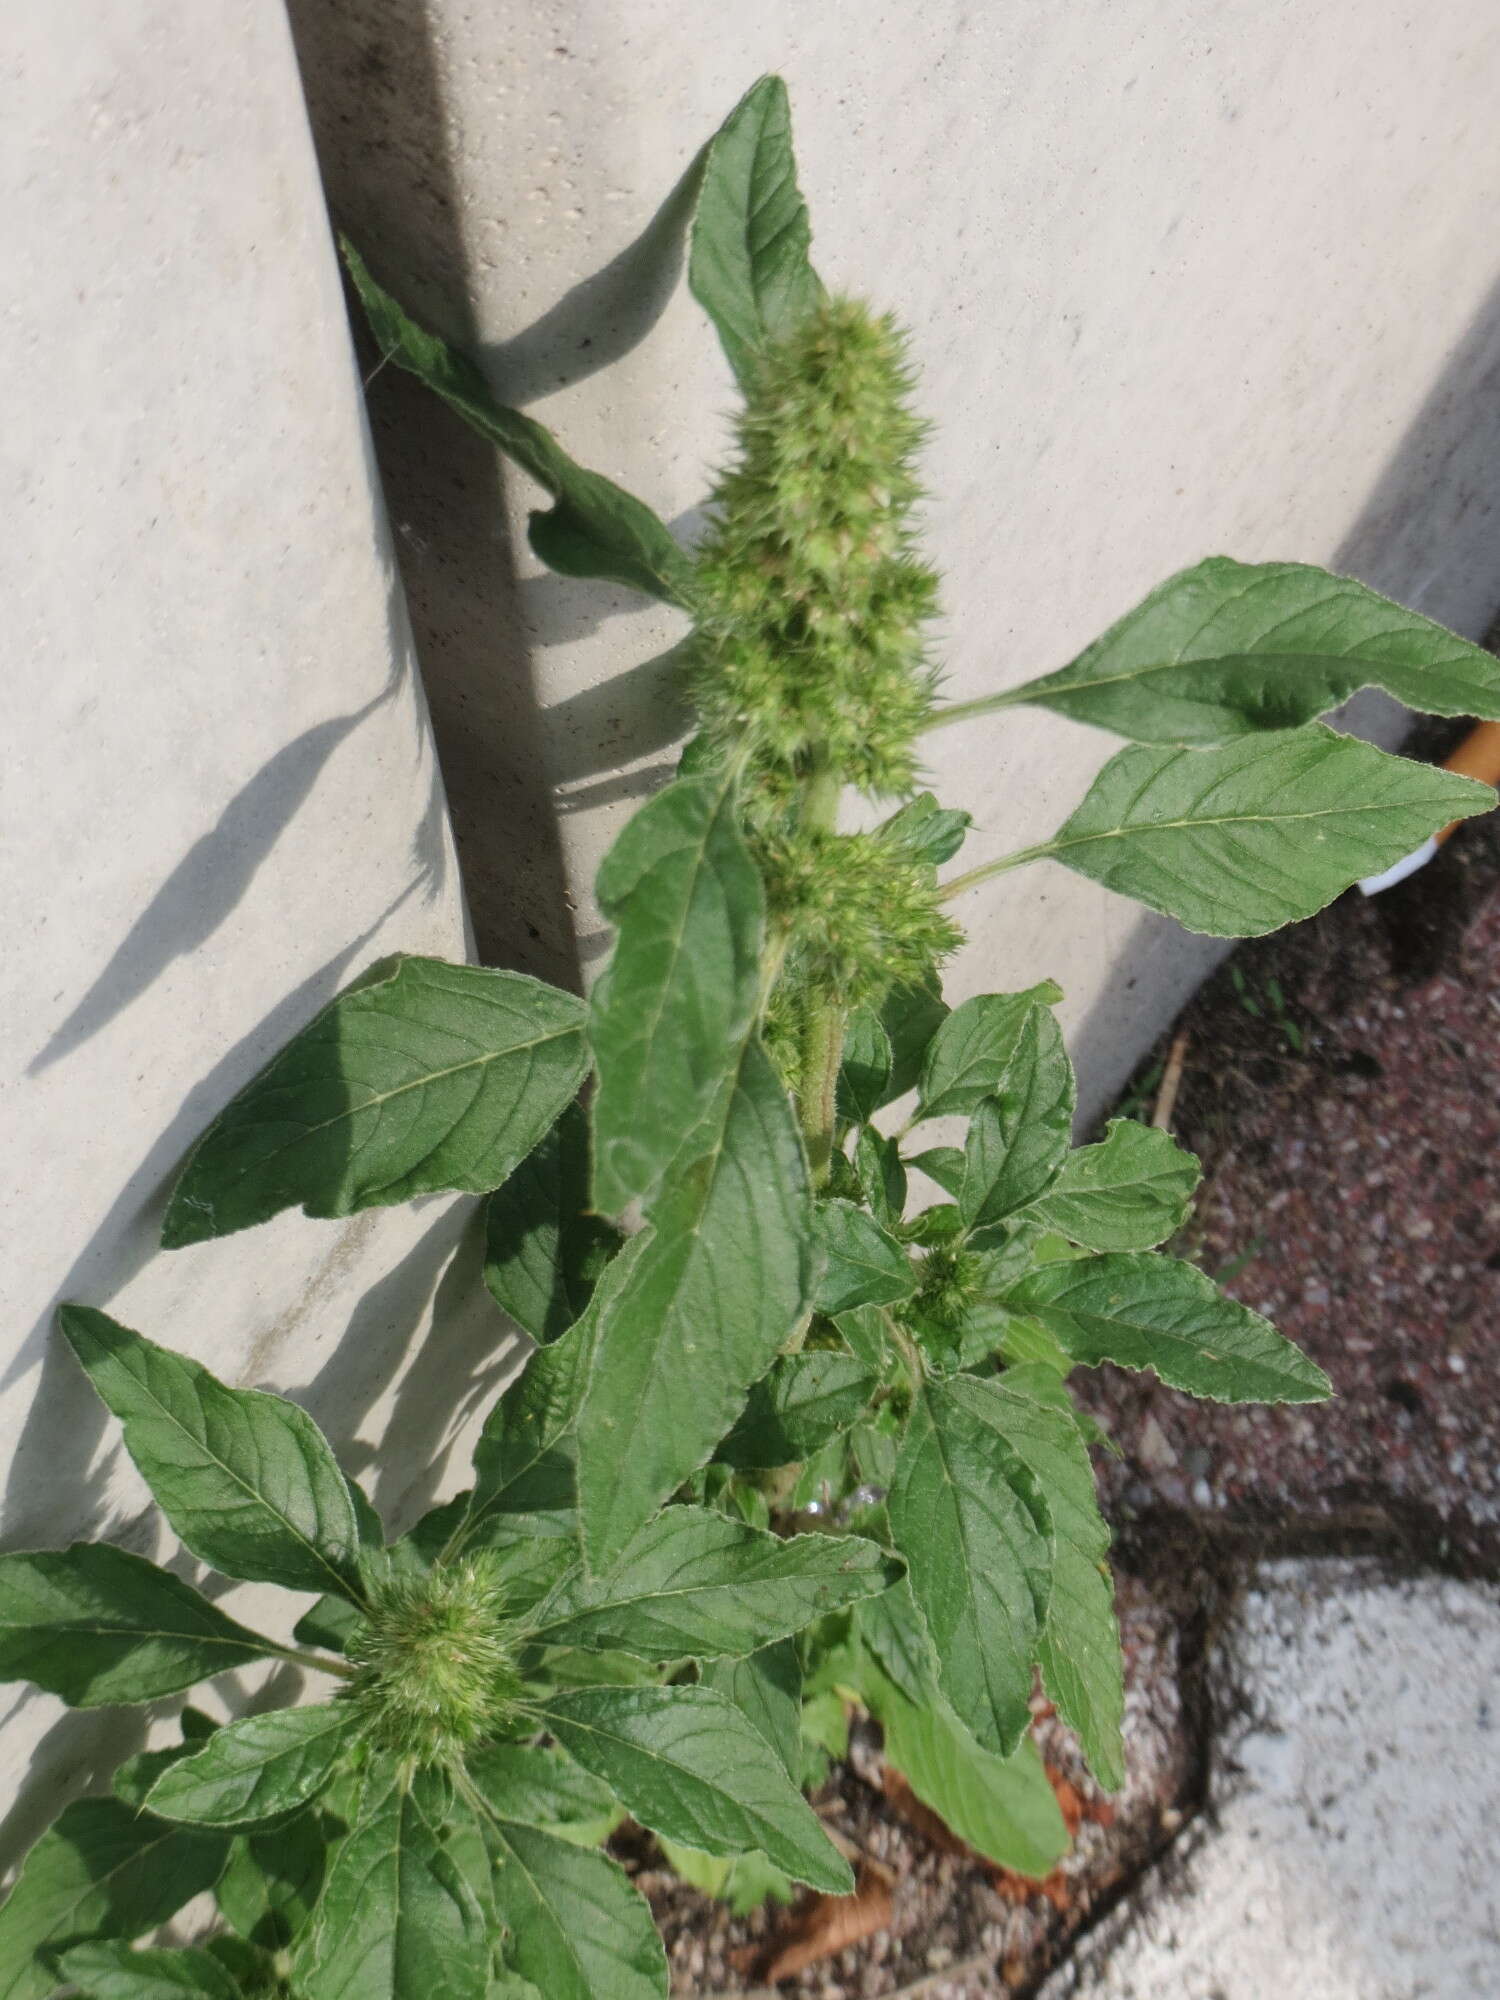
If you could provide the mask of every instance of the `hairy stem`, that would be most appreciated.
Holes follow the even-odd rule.
[[[1046,842],[1002,856],[951,879],[940,886],[939,902],[947,902],[991,878],[1056,852],[1060,842]]]
[[[936,707],[923,727],[923,734],[952,725],[965,722],[1017,705],[1022,705],[1031,698],[1027,686],[1003,691],[987,696],[964,702],[941,705]]]
[[[830,1167],[837,1116],[837,1084],[845,1031],[846,1011],[837,1001],[812,997],[803,1031],[801,1077],[801,1121],[813,1186],[819,1190],[826,1183]]]
[[[270,1645],[267,1650],[280,1659],[307,1669],[350,1680],[356,1678],[357,1669],[348,1663],[331,1656],[296,1649]]]
[[[847,1011],[836,994],[814,991],[809,994],[802,1032],[800,1110],[802,1128],[814,1189],[820,1189],[828,1178],[836,1120],[837,1078],[841,1059]],[[834,831],[843,786],[825,751],[815,753],[802,789],[801,824],[809,830]]]
[[[925,1378],[925,1368],[920,1350],[909,1337],[889,1309],[881,1308],[881,1315],[887,1337],[900,1355],[908,1374],[913,1395],[919,1395]]]

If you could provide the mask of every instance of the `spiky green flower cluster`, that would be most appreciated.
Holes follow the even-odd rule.
[[[359,1670],[345,1697],[359,1710],[364,1735],[377,1748],[419,1765],[454,1764],[475,1743],[504,1730],[516,1714],[522,1686],[513,1658],[514,1625],[506,1616],[506,1598],[493,1558],[482,1553],[418,1577],[394,1577],[375,1593],[367,1620],[350,1641],[349,1657]]]
[[[769,355],[738,422],[739,457],[712,495],[713,522],[696,566],[698,641],[693,693],[708,737],[724,748],[744,752],[762,793],[783,802],[816,761],[838,780],[874,795],[903,795],[915,781],[914,741],[931,710],[935,677],[925,657],[924,626],[935,610],[936,576],[915,554],[910,516],[920,494],[912,466],[926,428],[907,406],[911,382],[899,329],[855,301],[830,300]]]
[[[845,1007],[879,1000],[890,985],[918,981],[957,946],[961,934],[938,906],[933,865],[875,832],[841,836],[823,829],[798,827],[784,834],[769,830],[761,839],[759,856],[771,915],[791,939],[787,978],[839,996]]]
[[[929,1249],[922,1261],[918,1290],[904,1314],[921,1341],[938,1359],[955,1360],[966,1317],[980,1296],[984,1259],[956,1244],[939,1244]]]

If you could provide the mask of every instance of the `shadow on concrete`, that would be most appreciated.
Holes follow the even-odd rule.
[[[34,1496],[62,1491],[97,1492],[109,1480],[109,1444],[118,1452],[118,1429],[55,1331],[55,1304],[74,1297],[105,1305],[157,1255],[165,1199],[186,1150],[225,1102],[361,968],[375,938],[405,904],[441,880],[445,846],[441,792],[435,782],[425,835],[429,859],[374,920],[275,1006],[196,1084],[118,1194],[0,1379],[0,1388],[27,1379],[32,1389],[0,1510],[9,1547],[47,1546],[58,1539],[56,1520],[38,1513]],[[410,1349],[461,1228],[450,1201],[443,1200],[433,1222],[399,1264],[352,1305],[346,1333],[321,1369],[295,1394],[324,1426],[347,1463],[358,1425]],[[44,1733],[32,1754],[26,1785],[0,1829],[0,1870],[10,1864],[55,1814],[59,1799],[106,1788],[114,1766],[140,1744],[148,1721],[181,1705],[170,1703],[137,1710],[64,1715]],[[440,1446],[488,1378],[503,1371],[503,1321],[492,1306],[486,1316],[487,1354],[482,1355],[478,1316],[471,1311],[452,1352],[455,1389],[449,1394],[419,1399],[404,1384],[391,1425],[397,1449],[422,1453],[415,1487],[439,1473]],[[244,1379],[275,1387],[309,1307],[335,1287],[376,1218],[372,1214],[331,1233],[329,1257],[285,1320],[262,1334],[245,1357]],[[151,1554],[162,1520],[153,1508],[137,1513],[119,1508],[91,1523],[90,1535]],[[173,1544],[166,1564],[215,1596],[225,1585],[204,1574]],[[46,1699],[28,1688],[12,1707]],[[403,1445],[397,1419],[403,1413],[412,1444]],[[456,1315],[458,1300],[449,1285],[443,1304]],[[214,1685],[232,1699],[237,1684],[225,1680]]]
[[[520,405],[581,381],[616,362],[642,342],[657,324],[681,277],[702,157],[700,152],[639,235],[598,272],[580,281],[524,332],[507,341],[487,344],[476,352],[492,381],[502,384],[508,401]]]
[[[614,764],[677,745],[691,725],[691,711],[683,690],[683,675],[688,641],[614,676],[610,681],[558,702],[549,711],[555,782],[567,783],[609,770]]]
[[[1500,287],[1497,281],[1327,564],[1336,572],[1353,576],[1404,604],[1476,638],[1489,628],[1500,603],[1500,536],[1490,524],[1500,525]],[[1179,982],[1152,980],[1152,967],[1162,953],[1179,965],[1186,947],[1202,956],[1201,977],[1233,946],[1191,936],[1166,919],[1144,912],[1119,956],[1115,981],[1071,1038],[1084,1106],[1103,1107],[1125,1083],[1137,1059],[1184,1004]],[[1343,721],[1389,745],[1401,741],[1404,713],[1386,700],[1359,696]],[[1139,1018],[1139,1031],[1127,1042],[1122,1037],[1122,996],[1138,983],[1158,987],[1160,995]]]
[[[484,962],[513,966],[575,990],[580,983],[543,731],[530,671],[530,641],[510,553],[498,456],[412,378],[379,362],[355,315],[356,339],[370,376],[368,407],[479,953]],[[290,0],[289,12],[327,198],[335,218],[414,311],[462,347],[475,345],[467,308],[473,286],[448,151],[446,110],[425,7],[402,0],[368,0],[332,8],[322,0]]]
[[[383,926],[425,885],[421,875],[411,881],[367,928],[294,989],[248,1032],[193,1089],[124,1185],[68,1271],[55,1298],[25,1336],[0,1379],[2,1389],[36,1374],[31,1404],[19,1436],[2,1509],[8,1542],[15,1547],[44,1543],[51,1524],[32,1518],[30,1495],[74,1483],[82,1490],[111,1419],[55,1333],[55,1305],[71,1298],[106,1304],[160,1252],[160,1230],[167,1194],[189,1146],[255,1069],[313,1017],[356,969]]]
[[[214,826],[194,844],[162,884],[78,1004],[29,1065],[28,1074],[38,1074],[77,1049],[141,997],[173,962],[206,944],[241,901],[259,869],[312,790],[323,769],[341,743],[396,693],[406,675],[398,658],[386,687],[362,707],[311,727],[272,756],[230,801]]]
[[[1497,280],[1328,565],[1427,615],[1477,637],[1485,630],[1500,598],[1500,536],[1480,524],[1500,521],[1500,284]],[[1471,553],[1480,536],[1496,554],[1477,574]]]

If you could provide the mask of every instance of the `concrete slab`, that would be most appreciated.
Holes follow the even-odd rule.
[[[1209,1812],[1179,1845],[1168,1868],[1149,1878],[1043,1989],[1042,2000],[1418,2000],[1471,2000],[1500,1991],[1500,1845],[1494,1813],[1500,1786],[1500,1591],[1431,1576],[1392,1582],[1362,1563],[1286,1562],[1261,1568],[1223,1645],[1216,1671],[1221,1706],[1231,1713],[1219,1745]]]

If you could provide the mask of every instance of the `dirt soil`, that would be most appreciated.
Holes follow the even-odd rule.
[[[862,1731],[816,1805],[859,1866],[863,1893],[890,1897],[889,1927],[771,1987],[759,1985],[772,1950],[795,1933],[796,1914],[771,1908],[739,1921],[671,1876],[644,1837],[622,1845],[667,1937],[675,1995],[779,1995],[781,2000],[969,2000],[1032,1993],[1075,1936],[1115,1904],[1203,1804],[1216,1731],[1202,1665],[1243,1574],[1257,1558],[1307,1551],[1383,1555],[1399,1567],[1500,1574],[1500,1277],[1500,814],[1466,826],[1427,869],[1373,901],[1351,892],[1313,921],[1238,948],[1144,1063],[1117,1110],[1149,1120],[1173,1038],[1187,1037],[1172,1130],[1204,1163],[1196,1215],[1170,1251],[1195,1261],[1302,1345],[1331,1375],[1337,1400],[1304,1410],[1235,1409],[1181,1398],[1148,1377],[1107,1368],[1074,1383],[1121,1448],[1118,1460],[1097,1453],[1102,1498],[1116,1529],[1120,1616],[1127,1661],[1129,1784],[1109,1805],[1092,1788],[1061,1725],[1044,1721],[1039,1735],[1065,1804],[1081,1814],[1074,1854],[1045,1886],[1009,1880],[900,1815],[884,1792],[876,1732]],[[1451,724],[1419,731],[1408,753],[1440,758],[1455,734]]]

